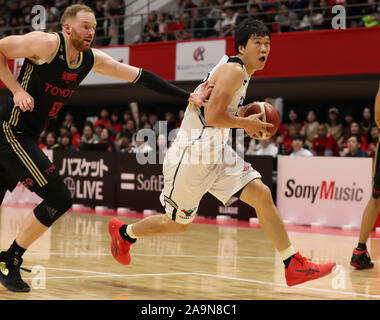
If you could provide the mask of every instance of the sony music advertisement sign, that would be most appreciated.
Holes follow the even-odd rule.
[[[360,228],[363,211],[371,195],[372,185],[372,158],[330,157],[300,157],[278,156],[277,205],[283,219],[299,224],[305,224],[320,223],[325,226],[338,227],[345,225]]]
[[[200,80],[204,79],[210,70],[216,65],[226,52],[226,40],[209,40],[207,41],[198,41],[178,42],[176,45],[176,69],[175,80],[179,81],[186,80]]]
[[[89,151],[71,152],[60,151],[54,150],[54,162],[59,174],[70,191],[74,204],[81,204],[92,207],[99,206],[106,206],[113,209],[115,205],[114,178],[114,170],[116,162],[116,153],[102,152],[103,153]]]

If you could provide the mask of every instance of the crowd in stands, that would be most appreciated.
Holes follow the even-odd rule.
[[[376,124],[373,119],[372,109],[368,107],[363,108],[361,119],[355,119],[352,113],[346,112],[342,118],[339,110],[337,107],[332,107],[328,110],[327,121],[319,121],[315,110],[308,110],[306,118],[303,122],[299,117],[296,110],[290,108],[285,121],[280,124],[278,132],[276,136],[266,140],[250,140],[246,154],[257,155],[270,155],[274,157],[278,155],[303,156],[326,156],[359,157],[375,157],[376,150],[380,132]]]
[[[145,42],[233,36],[236,28],[245,18],[252,17],[264,21],[273,32],[286,32],[308,30],[331,29],[333,16],[331,8],[335,5],[342,5],[347,7],[346,11],[347,21],[346,27],[371,27],[380,25],[380,8],[378,0],[176,0],[163,7],[164,11],[152,11],[146,14],[142,24],[142,34],[136,38],[136,42]],[[122,0],[0,0],[0,38],[15,34],[23,34],[32,31],[32,21],[37,13],[32,11],[33,5],[42,5],[46,10],[46,32],[60,31],[60,17],[67,6],[73,4],[84,4],[93,7],[98,23],[94,45],[110,45],[111,38],[116,35],[117,42],[112,44],[124,44],[124,19],[126,2]]]
[[[279,32],[285,32],[328,29],[332,29],[332,6],[337,5],[347,6],[346,14],[347,20],[346,27],[371,27],[380,25],[380,7],[377,0],[200,0],[195,5],[196,0],[178,0],[166,11],[159,12],[154,11],[150,12],[140,40],[146,42],[172,40],[180,40],[217,37],[233,36],[237,26],[243,21],[250,17],[264,21],[274,33]]]
[[[177,112],[167,111],[161,119],[158,115],[152,112],[141,112],[137,115],[128,109],[114,109],[102,108],[97,118],[91,117],[79,123],[73,116],[72,112],[66,112],[63,120],[59,122],[57,118],[52,118],[47,127],[40,137],[40,148],[45,149],[58,149],[71,151],[86,150],[101,150],[111,152],[142,153],[157,152],[165,152],[174,139],[184,115],[185,110],[181,109]],[[263,140],[252,139],[245,135],[244,142],[244,153],[248,155],[269,155],[275,158],[279,155],[304,156],[375,157],[380,132],[373,119],[373,109],[369,107],[363,108],[361,117],[355,118],[352,113],[346,112],[341,117],[341,111],[335,107],[330,107],[327,113],[326,121],[319,121],[315,110],[308,110],[304,120],[299,116],[296,109],[289,109],[279,127],[277,134],[269,139]],[[165,121],[167,136],[160,134],[159,121]],[[149,136],[148,131],[153,139],[140,139],[137,135],[141,129],[149,129],[143,132],[142,136]],[[237,139],[231,139],[232,146],[237,148],[236,143]]]

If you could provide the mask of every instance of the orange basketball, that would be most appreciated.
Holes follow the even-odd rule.
[[[274,125],[273,127],[268,127],[267,129],[269,133],[269,136],[265,137],[262,139],[266,139],[272,136],[277,132],[280,122],[280,117],[278,111],[270,104],[266,102],[254,102],[250,104],[249,104],[244,114],[244,118],[253,114],[257,114],[263,112],[264,114],[262,118],[260,120],[264,122],[270,123]]]

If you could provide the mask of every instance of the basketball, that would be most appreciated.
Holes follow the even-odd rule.
[[[269,136],[266,136],[261,139],[267,139],[272,136],[277,132],[280,122],[280,117],[278,111],[270,104],[266,102],[254,102],[250,104],[249,104],[244,114],[244,117],[247,117],[251,115],[256,114],[263,112],[264,114],[262,118],[260,120],[264,122],[270,123],[274,125],[273,127],[268,127],[267,129],[269,133]]]

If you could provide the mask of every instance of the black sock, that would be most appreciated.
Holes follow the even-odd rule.
[[[119,232],[122,238],[127,241],[131,243],[137,242],[135,241],[137,240],[132,238],[126,233],[127,227],[129,225],[125,224],[121,227],[120,226]]]
[[[361,243],[359,242],[357,246],[357,250],[362,251],[367,249],[366,244],[367,243]]]
[[[5,256],[9,258],[10,257],[16,257],[14,256],[20,257],[25,253],[26,249],[21,247],[17,244],[16,240],[14,240],[14,241],[7,251],[6,250]]]
[[[283,260],[283,262],[285,266],[285,268],[288,268],[289,264],[291,260],[295,255],[295,254],[291,256],[285,260]]]

